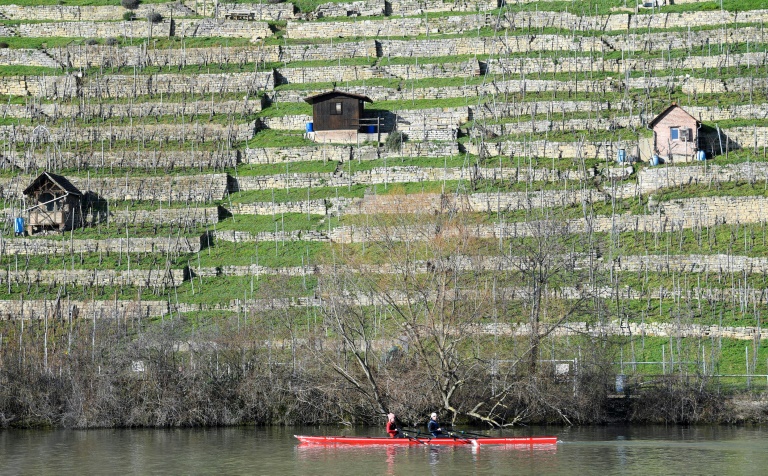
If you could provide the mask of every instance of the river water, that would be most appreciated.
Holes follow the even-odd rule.
[[[768,428],[714,427],[644,427],[530,428],[505,431],[504,436],[556,435],[560,444],[526,447],[430,447],[419,445],[399,448],[381,447],[311,447],[297,444],[292,434],[316,434],[378,435],[377,429],[308,428],[233,428],[154,430],[12,430],[0,431],[0,473],[16,475],[110,474],[323,475],[493,475],[497,474],[576,475],[755,475],[768,473]]]

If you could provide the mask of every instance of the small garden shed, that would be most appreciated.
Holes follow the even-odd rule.
[[[334,90],[305,98],[305,101],[313,106],[313,128],[314,132],[344,130],[352,130],[357,131],[360,127],[364,112],[364,102],[374,102],[366,96],[350,93]]]
[[[655,153],[661,157],[673,160],[677,157],[684,160],[692,160],[699,149],[699,134],[700,122],[676,104],[674,103],[648,123],[653,132],[653,146]]]
[[[63,231],[82,226],[82,210],[81,201],[84,195],[63,176],[43,171],[22,193],[29,198],[32,205],[26,209],[29,213],[27,229],[29,235],[40,229],[56,229]]]

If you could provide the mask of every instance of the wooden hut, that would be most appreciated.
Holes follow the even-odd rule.
[[[365,102],[373,103],[371,99],[366,96],[342,91],[334,90],[305,98],[306,102],[313,106],[313,116],[312,131],[321,137],[338,138],[355,138],[361,127],[367,127],[363,118]]]
[[[684,160],[692,160],[699,149],[699,134],[700,122],[674,103],[649,122],[649,126],[653,131],[653,146],[655,153],[664,158],[672,160],[676,158]]]
[[[32,234],[39,229],[56,229],[63,231],[79,227],[82,223],[82,210],[81,203],[83,195],[72,183],[62,176],[47,172],[42,172],[23,192],[29,199],[32,205],[25,210],[29,212],[27,228],[28,233]]]

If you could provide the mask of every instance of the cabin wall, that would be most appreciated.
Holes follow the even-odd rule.
[[[316,102],[313,106],[314,131],[343,130],[357,130],[359,127],[359,120],[361,116],[363,107],[362,101],[356,98],[352,98],[340,96],[338,97],[330,97],[322,101]],[[341,103],[341,113],[337,115],[336,111],[337,103]]]
[[[658,154],[663,157],[682,156],[693,157],[698,149],[698,131],[696,121],[689,116],[686,112],[678,108],[674,108],[664,117],[655,124],[653,129],[654,133],[655,148]],[[689,141],[682,132],[677,139],[672,139],[671,134],[672,128],[677,128],[681,130],[688,129],[692,131]]]

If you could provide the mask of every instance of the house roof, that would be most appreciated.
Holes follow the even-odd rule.
[[[373,103],[373,101],[368,97],[364,95],[356,94],[334,89],[334,90],[322,93],[307,97],[304,99],[307,103],[312,104],[316,102],[320,101],[327,96],[334,95],[339,95],[357,99],[362,100],[366,102]]]
[[[52,182],[62,189],[70,194],[78,196],[82,196],[82,193],[67,179],[63,176],[47,172],[44,172],[36,178],[23,192],[26,195],[30,195],[35,189],[39,188],[43,181],[47,180]]]
[[[692,116],[686,111],[675,103],[673,103],[658,115],[654,119],[649,122],[648,127],[653,128],[655,124],[660,121],[673,110],[676,108],[679,109],[694,121],[698,124],[701,123],[696,118]]]

